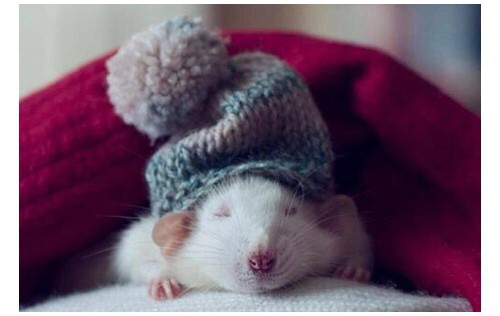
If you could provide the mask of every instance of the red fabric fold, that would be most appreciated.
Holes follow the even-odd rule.
[[[480,119],[417,75],[391,58],[374,50],[295,34],[226,32],[231,54],[247,51],[259,50],[273,54],[286,61],[301,74],[309,86],[330,130],[337,157],[336,168],[338,190],[353,195],[374,241],[376,263],[378,267],[402,274],[420,290],[436,295],[459,295],[469,299],[475,311],[480,311]],[[106,95],[105,70],[104,62],[111,54],[107,54],[20,101],[20,273],[22,298],[28,298],[45,274],[43,268],[73,252],[100,239],[121,225],[113,216],[128,216],[137,210],[125,205],[139,205],[148,198],[143,173],[146,160],[154,150],[146,138],[124,123],[115,115]]]

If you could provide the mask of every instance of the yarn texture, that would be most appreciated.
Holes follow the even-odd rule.
[[[173,133],[196,118],[204,108],[203,104],[208,94],[228,73],[228,57],[225,45],[220,37],[202,27],[199,19],[189,19],[182,16],[151,27],[148,31],[137,34],[121,47],[116,55],[107,62],[109,73],[107,78],[109,86],[108,94],[117,112],[126,123],[134,125],[137,129],[153,139]]]
[[[438,297],[410,294],[389,288],[323,277],[306,279],[295,287],[259,295],[250,295],[242,293],[207,291],[193,291],[188,293],[180,299],[157,302],[146,297],[143,292],[144,288],[140,286],[128,285],[118,285],[107,287],[103,287],[97,290],[60,297],[55,297],[48,301],[23,310],[27,312],[87,312],[91,311],[102,312],[133,312],[245,312],[395,312],[408,311],[415,312],[471,312],[471,307],[467,299],[456,297]]]
[[[258,52],[247,52],[228,58],[222,40],[187,18],[177,18],[152,28],[148,32],[135,35],[108,63],[109,74],[108,78],[110,98],[118,114],[152,138],[168,133],[177,141],[161,146],[148,163],[146,172],[153,213],[159,215],[168,212],[188,209],[203,198],[209,188],[233,176],[258,175],[277,181],[313,199],[320,199],[330,189],[333,182],[332,167],[333,153],[331,148],[327,129],[307,87],[295,71],[274,56]],[[155,57],[148,56],[152,50],[150,43],[158,50]],[[153,66],[146,68],[143,63],[152,59]],[[181,82],[173,80],[180,72]],[[124,73],[126,68],[137,70]],[[193,69],[205,69],[202,73]]]

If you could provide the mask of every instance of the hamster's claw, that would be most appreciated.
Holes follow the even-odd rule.
[[[371,272],[365,269],[366,268],[351,266],[340,266],[335,269],[335,270],[333,274],[333,277],[341,279],[350,280],[360,282],[367,282],[370,280],[371,276]]]
[[[155,300],[159,300],[174,299],[178,297],[182,293],[183,287],[173,278],[164,277],[160,278],[154,280],[149,283],[149,287],[148,292],[149,296]]]

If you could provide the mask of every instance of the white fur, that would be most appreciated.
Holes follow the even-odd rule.
[[[339,212],[337,221],[341,229],[335,232],[322,228],[316,223],[321,206],[316,203],[303,200],[279,184],[259,177],[250,177],[246,179],[238,178],[219,187],[210,194],[198,209],[193,231],[188,239],[176,255],[171,258],[163,258],[158,247],[152,242],[151,233],[156,220],[152,217],[143,218],[124,233],[115,258],[115,265],[120,276],[131,281],[144,283],[160,276],[175,277],[180,283],[189,288],[219,288],[241,292],[260,292],[279,288],[311,274],[322,275],[329,273],[336,265],[349,264],[369,269],[371,263],[368,238],[358,218],[354,204],[344,203],[341,212],[337,208],[345,201],[341,198],[330,202],[331,212]],[[272,274],[266,280],[258,278],[252,273],[247,264],[249,253],[259,247],[273,247],[277,249],[276,264]],[[230,217],[222,217],[214,215],[222,208],[230,209]],[[297,213],[285,217],[285,210],[289,207],[296,207]]]
[[[142,218],[133,224],[126,230],[122,234],[115,251],[112,263],[115,273],[119,280],[127,282],[142,283],[147,283],[160,276],[168,274],[168,263],[162,256],[159,247],[153,242],[152,235],[153,228],[157,220],[154,216],[148,216]]]

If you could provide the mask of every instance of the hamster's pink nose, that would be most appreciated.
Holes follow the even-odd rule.
[[[250,254],[248,258],[248,262],[250,269],[254,272],[263,273],[268,272],[272,269],[275,264],[276,260],[276,252],[272,250],[268,249],[267,250],[263,250]]]

